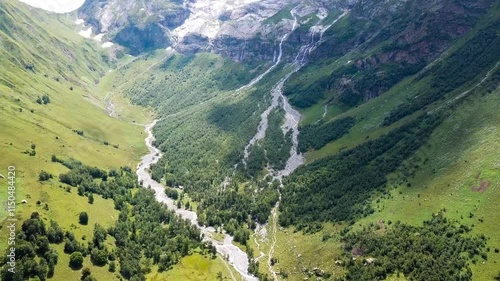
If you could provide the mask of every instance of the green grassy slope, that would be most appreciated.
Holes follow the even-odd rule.
[[[78,196],[75,189],[69,192],[59,186],[57,175],[66,171],[64,167],[50,161],[53,154],[66,158],[72,157],[106,169],[123,165],[135,166],[141,155],[145,152],[143,128],[109,117],[103,108],[104,104],[96,102],[99,107],[89,102],[96,89],[96,84],[109,67],[106,62],[107,56],[99,50],[97,46],[79,36],[65,16],[59,16],[30,8],[16,1],[7,0],[0,3],[0,105],[1,128],[0,133],[0,173],[5,174],[8,166],[16,166],[16,195],[18,226],[34,211],[39,212],[47,225],[49,218],[57,221],[63,229],[73,231],[80,242],[83,236],[92,237],[93,225],[98,222],[105,227],[112,226],[118,217],[113,201],[96,196],[94,204],[89,204],[86,197]],[[81,273],[68,268],[69,256],[62,253],[62,245],[58,245],[59,259],[53,280],[76,280]],[[100,280],[114,280],[115,276],[103,268],[93,267],[93,273]],[[82,211],[88,211],[91,220],[87,226],[78,225],[78,214]],[[38,174],[42,169],[57,177],[44,183],[38,182]],[[0,252],[6,249],[8,230],[3,227],[0,231]],[[43,105],[36,102],[37,98],[45,95],[50,98],[50,103]],[[0,192],[1,205],[6,206],[7,187]],[[0,219],[4,227],[6,215],[2,206]],[[22,152],[32,151],[31,145],[35,145],[36,155],[31,156]],[[84,135],[79,135],[72,130],[82,130]],[[84,265],[92,267],[88,259]],[[27,200],[27,204],[21,204],[21,200]],[[6,181],[0,180],[5,187]],[[104,146],[104,140],[110,143]]]
[[[368,222],[386,221],[400,221],[418,224],[440,210],[446,210],[444,214],[469,226],[474,225],[473,232],[486,235],[489,239],[487,245],[490,249],[487,260],[477,259],[472,266],[474,280],[491,280],[497,272],[500,254],[493,251],[500,248],[498,219],[498,214],[495,210],[500,201],[500,175],[498,170],[499,132],[498,124],[500,116],[496,108],[499,102],[499,89],[488,94],[472,96],[455,109],[450,117],[439,126],[431,136],[427,145],[421,149],[401,167],[397,174],[393,175],[390,185],[394,188],[386,198],[376,199],[371,203],[376,207],[375,213],[359,221],[359,226]],[[397,181],[405,174],[410,174],[409,186]]]

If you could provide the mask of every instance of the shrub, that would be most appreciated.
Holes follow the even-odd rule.
[[[109,264],[109,272],[115,272],[116,270],[116,263],[113,261],[112,260]]]
[[[42,170],[39,175],[39,181],[46,181],[50,179],[51,177],[52,179],[52,175],[47,172]]]
[[[80,268],[83,264],[83,256],[81,252],[75,252],[71,254],[70,259],[69,266],[72,268]]]
[[[94,248],[91,252],[91,260],[93,264],[98,266],[102,266],[106,265],[108,257],[106,252],[104,250],[100,250],[96,248]]]
[[[84,279],[91,275],[91,271],[88,267],[84,267],[86,268],[83,268],[82,273],[81,280],[86,280]]]
[[[79,215],[79,223],[83,225],[87,225],[88,223],[88,214],[85,212],[81,212]]]

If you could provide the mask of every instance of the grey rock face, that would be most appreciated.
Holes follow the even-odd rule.
[[[106,38],[127,48],[131,54],[138,54],[148,50],[173,46],[178,52],[189,53],[210,51],[218,53],[237,61],[254,60],[273,60],[277,50],[277,45],[282,35],[290,32],[293,22],[290,12],[292,8],[300,20],[299,24],[306,26],[296,31],[290,38],[290,44],[300,45],[303,40],[309,40],[311,31],[306,27],[313,25],[318,18],[325,17],[332,11],[339,11],[359,0],[332,0],[328,1],[312,0],[307,1],[295,0],[188,0],[182,1],[172,0],[135,1],[131,0],[88,0],[79,10],[79,16],[92,26],[95,33],[105,33]],[[285,56],[294,56],[285,51]]]
[[[106,38],[127,48],[131,54],[138,54],[148,50],[167,47],[171,42],[171,37],[170,30],[175,28],[183,23],[189,16],[189,10],[185,8],[181,1],[156,0],[148,1],[120,0],[87,0],[83,6],[78,10],[79,17],[85,20],[86,24],[92,26],[94,33],[105,33]]]

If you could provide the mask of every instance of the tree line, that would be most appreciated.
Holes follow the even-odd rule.
[[[481,30],[473,37],[446,59],[439,62],[436,66],[421,74],[416,80],[425,80],[430,82],[430,87],[418,93],[416,97],[409,99],[405,101],[389,113],[385,118],[382,125],[387,126],[417,111],[422,109],[438,100],[443,99],[449,94],[474,80],[480,73],[484,73],[500,60],[500,36],[496,33],[500,27],[500,20],[498,20]]]

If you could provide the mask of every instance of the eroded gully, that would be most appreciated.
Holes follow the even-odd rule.
[[[330,24],[326,26],[321,26],[322,18],[316,25],[311,28],[311,41],[301,47],[293,63],[289,66],[290,70],[271,90],[272,101],[270,106],[261,114],[261,120],[257,132],[244,149],[244,157],[242,161],[245,165],[250,153],[249,150],[253,146],[260,140],[264,138],[268,125],[268,116],[276,107],[281,106],[285,112],[285,121],[281,128],[285,136],[291,129],[291,133],[292,146],[290,150],[290,155],[287,161],[285,168],[277,171],[273,170],[269,170],[270,175],[275,179],[281,181],[284,176],[287,176],[300,166],[304,164],[304,157],[298,150],[299,125],[301,114],[292,107],[283,93],[283,87],[285,82],[305,64],[308,55],[322,42],[324,32],[349,12],[347,10]],[[279,198],[275,206],[271,212],[271,238],[269,251],[267,257],[267,264],[269,271],[272,275],[274,280],[278,280],[277,273],[273,268],[272,261],[277,241],[276,232],[277,234],[278,207],[281,201],[281,192]],[[282,52],[282,44],[288,34],[282,38],[279,48],[279,55],[274,67],[281,62]],[[254,236],[254,240],[261,255],[256,259],[260,259],[266,255],[261,251],[259,242],[257,240],[257,231]],[[296,28],[297,18],[293,8],[290,12],[294,18],[294,23],[292,31]],[[319,39],[315,41],[315,35],[319,35]],[[264,240],[265,236],[260,237]]]

